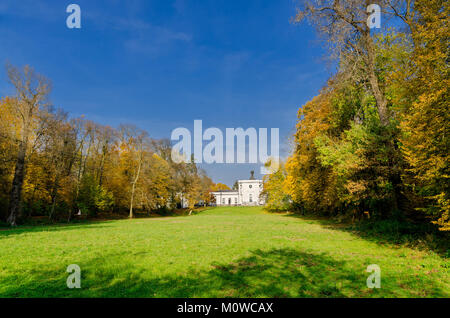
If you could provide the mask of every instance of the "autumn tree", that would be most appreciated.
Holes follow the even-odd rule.
[[[46,161],[47,170],[49,173],[49,190],[51,202],[51,207],[49,213],[49,217],[51,220],[54,215],[60,190],[62,184],[66,182],[66,186],[62,188],[67,190],[71,181],[71,176],[72,168],[76,154],[76,145],[75,132],[72,126],[67,120],[67,114],[59,110],[57,113],[47,115],[48,117],[46,121],[44,135],[45,142],[42,149],[42,150],[45,155]]]
[[[378,114],[381,122],[386,127],[389,123],[389,119],[388,102],[377,74],[376,55],[376,46],[369,26],[367,23],[369,16],[367,10],[368,6],[378,2],[371,0],[348,0],[344,1],[338,0],[314,0],[305,2],[304,6],[298,10],[295,21],[300,22],[305,19],[311,22],[323,36],[329,41],[333,56],[335,56],[346,62],[341,73],[349,77],[356,76],[366,81],[369,85],[376,102]]]
[[[286,211],[290,209],[292,200],[287,192],[286,182],[287,172],[283,163],[280,162],[277,170],[263,177],[263,190],[261,195],[265,197],[266,207],[269,211]],[[265,166],[270,167],[272,162],[268,161]]]
[[[206,171],[200,169],[198,177],[200,188],[198,199],[198,202],[200,202],[205,206],[209,204],[213,201],[213,196],[211,195],[211,191],[213,187],[214,184],[211,178],[207,175]]]
[[[401,126],[403,134],[401,138],[401,149],[410,168],[404,173],[405,180],[414,191],[426,201],[418,207],[433,218],[442,230],[450,231],[450,167],[449,163],[450,155],[450,125],[449,102],[450,98],[448,89],[450,85],[448,64],[449,58],[449,51],[448,38],[450,31],[448,20],[450,13],[450,6],[448,1],[440,0],[416,1],[416,11],[417,22],[413,27],[415,31],[413,37],[416,44],[412,58],[410,76],[405,78],[398,84],[407,88],[402,98],[405,102]]]
[[[321,165],[318,157],[318,152],[314,144],[315,139],[331,129],[330,117],[332,113],[331,102],[331,92],[324,91],[299,109],[297,127],[294,137],[295,148],[285,164],[287,175],[284,182],[285,184],[286,192],[297,206],[298,208],[318,213],[329,213],[335,209],[338,204],[334,176],[330,167],[325,167]]]
[[[211,190],[214,191],[227,190],[231,190],[230,187],[225,184],[218,182],[220,183],[217,183],[213,185]],[[233,188],[233,190],[238,190],[236,186],[236,189]],[[237,182],[236,180],[236,184],[237,186]]]
[[[141,172],[146,158],[146,154],[151,152],[150,147],[150,141],[146,132],[132,125],[122,125],[119,127],[120,141],[120,147],[122,159],[122,163],[126,166],[124,173],[128,177],[130,184],[130,188],[129,192],[130,196],[129,203],[129,217],[133,218],[133,208],[135,199],[136,189],[141,179]]]
[[[2,219],[6,219],[8,211],[7,210],[12,179],[12,176],[14,172],[14,167],[13,163],[15,163],[18,144],[17,140],[19,133],[18,128],[20,119],[15,114],[14,105],[16,102],[12,97],[4,97],[0,102],[0,118],[2,119],[0,122],[0,200],[1,202],[0,215]]]
[[[141,200],[143,208],[149,213],[151,211],[161,211],[169,208],[171,201],[171,195],[175,187],[175,181],[173,178],[173,171],[169,163],[162,158],[158,154],[154,153],[147,158],[144,165],[142,173],[143,175],[142,186],[139,190],[139,196]]]
[[[15,97],[12,101],[13,116],[17,118],[18,128],[17,141],[18,147],[10,195],[8,223],[15,227],[18,215],[20,215],[22,207],[22,188],[25,175],[26,160],[29,149],[39,137],[40,121],[40,113],[48,104],[48,96],[50,92],[50,84],[49,80],[37,73],[30,67],[26,65],[22,70],[11,65],[7,65],[7,69],[8,79],[15,89]]]

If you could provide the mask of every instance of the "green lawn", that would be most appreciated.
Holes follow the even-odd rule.
[[[270,214],[257,207],[213,208],[192,216],[122,220],[63,226],[46,226],[0,231],[0,296],[5,297],[437,297],[450,297],[450,268],[448,260],[431,251],[423,251],[370,241],[342,229],[330,227],[318,221],[284,214]],[[381,269],[381,289],[368,289],[365,283],[369,274],[365,270],[369,264],[378,264]],[[81,269],[81,289],[67,289],[66,284],[68,264],[78,264]]]

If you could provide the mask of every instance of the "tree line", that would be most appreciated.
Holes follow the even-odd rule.
[[[338,69],[318,95],[299,109],[296,130],[293,140],[294,148],[291,155],[279,169],[265,178],[265,192],[268,197],[268,208],[275,210],[295,209],[323,215],[347,215],[387,219],[407,218],[420,222],[432,222],[444,231],[450,231],[450,181],[449,156],[450,152],[449,77],[449,2],[444,0],[415,1],[411,0],[348,1],[329,0],[325,1],[308,1],[300,7],[295,19],[298,24],[305,20],[314,25],[329,47],[338,64]],[[380,31],[372,30],[367,25],[366,6],[375,2],[381,6],[384,26]]]
[[[166,139],[151,139],[146,131],[131,125],[121,125],[117,128],[101,125],[83,117],[72,118],[65,112],[52,106],[49,100],[51,85],[50,80],[39,74],[30,66],[19,68],[9,64],[6,68],[9,81],[15,92],[12,96],[4,96],[0,100],[0,219],[13,226],[34,216],[46,217],[50,220],[72,220],[75,215],[95,216],[102,212],[133,215],[136,211],[165,213],[186,205],[191,208],[198,202],[210,203],[211,198],[209,192],[214,185],[211,179],[193,163],[176,163],[171,160],[171,142]]]

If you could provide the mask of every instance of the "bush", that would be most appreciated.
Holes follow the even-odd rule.
[[[96,180],[90,175],[85,175],[81,182],[78,199],[77,200],[77,205],[83,214],[87,214],[91,216],[95,215],[99,212],[104,212],[111,208],[114,203],[113,195],[101,186],[97,184]]]

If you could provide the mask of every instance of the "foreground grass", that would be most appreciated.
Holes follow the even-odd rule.
[[[281,214],[264,213],[259,207],[214,208],[194,216],[109,221],[77,225],[35,227],[0,231],[0,297],[7,297],[450,297],[450,268],[448,260],[431,251],[418,250],[370,241],[349,232],[325,226],[318,221]],[[67,289],[66,284],[68,264],[79,264],[82,274],[81,289]],[[369,264],[378,264],[381,269],[381,289],[370,289],[365,285],[368,275],[365,271]]]

